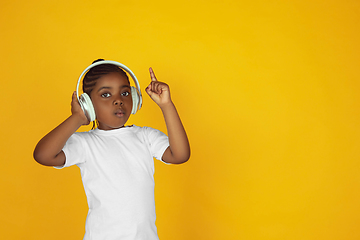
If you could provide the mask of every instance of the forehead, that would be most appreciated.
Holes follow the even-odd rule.
[[[95,88],[100,87],[107,85],[111,86],[116,85],[124,86],[127,85],[129,86],[130,84],[128,78],[122,74],[118,72],[112,72],[102,76],[96,81]]]

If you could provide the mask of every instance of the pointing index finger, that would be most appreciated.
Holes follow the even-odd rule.
[[[157,81],[157,80],[154,73],[153,69],[150,67],[149,69],[151,80],[152,81]]]

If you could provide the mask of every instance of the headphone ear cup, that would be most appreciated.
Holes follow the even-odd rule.
[[[90,122],[95,121],[96,117],[95,111],[91,100],[87,93],[83,93],[80,97],[79,99],[79,103],[87,118]]]
[[[133,103],[132,110],[131,114],[135,114],[137,112],[139,104],[140,98],[139,94],[136,88],[132,86],[131,87],[131,94]]]

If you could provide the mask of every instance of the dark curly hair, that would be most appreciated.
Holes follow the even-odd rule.
[[[126,73],[122,69],[115,65],[111,64],[101,64],[91,68],[85,75],[83,79],[83,84],[82,88],[84,93],[88,93],[89,97],[96,83],[96,80],[103,76],[112,72],[118,72],[126,77],[126,78],[129,82],[129,79]],[[101,61],[104,61],[104,59],[98,59],[93,62],[94,63]]]

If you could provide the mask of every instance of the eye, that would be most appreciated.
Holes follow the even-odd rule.
[[[104,93],[100,95],[102,96],[100,97],[107,98],[111,96],[110,93]]]
[[[125,92],[124,92],[120,95],[125,96],[129,96],[130,94],[131,93],[127,91]]]

